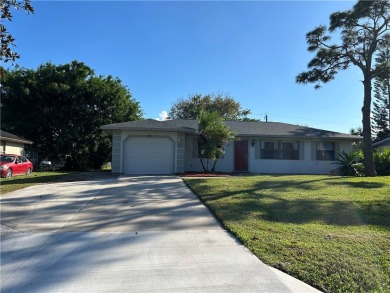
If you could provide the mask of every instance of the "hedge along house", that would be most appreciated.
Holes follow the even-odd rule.
[[[333,164],[339,152],[352,150],[354,143],[363,140],[360,136],[346,134],[277,122],[259,122],[225,121],[226,125],[236,134],[236,140],[230,141],[224,145],[225,155],[217,161],[216,172],[241,172],[287,174],[328,174],[338,166]],[[180,119],[161,121],[146,119],[102,126],[101,129],[112,135],[112,172],[126,174],[167,174],[203,171],[199,158],[197,135],[198,124],[197,120],[184,120]]]

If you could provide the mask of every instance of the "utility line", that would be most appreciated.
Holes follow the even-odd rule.
[[[339,124],[350,124],[346,122],[340,122],[342,121],[337,122],[333,121],[327,121],[323,120],[311,119],[300,117],[288,116],[277,114],[275,114],[267,112],[267,113],[256,114],[252,114],[250,115],[263,116],[267,115],[268,116],[268,120],[272,120],[270,118],[271,115],[274,116],[288,118],[293,119],[297,119],[305,121],[313,121],[326,123]]]

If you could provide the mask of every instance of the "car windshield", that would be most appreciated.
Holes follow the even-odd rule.
[[[3,162],[5,162],[10,163],[14,161],[15,157],[13,156],[5,155],[1,155],[0,157],[0,161]]]

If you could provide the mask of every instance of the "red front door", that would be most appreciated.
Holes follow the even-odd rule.
[[[238,172],[244,172],[248,171],[248,140],[240,140],[235,142],[235,171]]]

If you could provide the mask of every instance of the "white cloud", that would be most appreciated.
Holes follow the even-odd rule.
[[[169,117],[167,111],[163,110],[159,115],[159,118],[156,118],[156,120],[163,121],[168,119]]]

